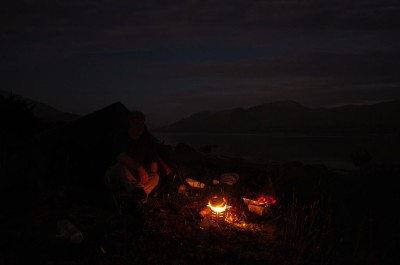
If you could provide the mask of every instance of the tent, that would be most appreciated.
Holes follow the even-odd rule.
[[[129,111],[121,102],[116,102],[101,109],[63,125],[41,133],[35,137],[34,145],[36,165],[38,175],[43,180],[45,184],[55,185],[66,184],[75,184],[87,189],[92,190],[104,189],[103,177],[104,173],[108,166],[112,164],[119,150],[128,128],[127,120]]]

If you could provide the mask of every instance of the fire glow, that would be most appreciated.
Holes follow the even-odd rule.
[[[221,197],[215,196],[209,201],[207,206],[211,209],[211,218],[215,223],[219,223],[220,222],[225,221],[226,214],[226,210],[228,207],[226,199]]]

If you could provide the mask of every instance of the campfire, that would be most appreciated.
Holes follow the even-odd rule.
[[[221,184],[221,182],[217,180],[213,180],[214,185],[210,188],[211,193],[209,193],[201,211],[199,213],[202,218],[202,223],[206,226],[214,224],[220,225],[224,224],[228,224],[232,226],[246,227],[247,221],[251,219],[251,215],[266,216],[266,217],[271,216],[272,212],[271,206],[277,202],[277,199],[271,196],[253,192],[239,198],[231,197],[229,186],[233,186],[233,183],[225,183]],[[186,181],[188,185],[194,188],[201,189],[205,187],[205,185],[195,185],[192,183],[201,183],[187,177]]]
[[[257,216],[271,216],[271,206],[277,202],[277,199],[271,196],[253,193],[241,198],[244,203],[244,208],[238,200],[233,199],[232,205],[228,205],[228,201],[227,197],[220,195],[213,195],[203,209],[199,213],[204,219],[206,223],[219,225],[226,224],[232,225],[238,227],[245,227],[250,214]]]
[[[209,201],[207,206],[211,209],[211,220],[215,223],[217,223],[224,222],[226,217],[226,211],[228,207],[226,199],[222,197],[215,195]]]

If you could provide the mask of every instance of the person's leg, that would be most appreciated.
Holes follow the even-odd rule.
[[[128,168],[120,164],[118,164],[118,168],[119,172],[120,180],[122,184],[122,185],[127,192],[133,192],[138,188],[143,188],[143,185],[139,182],[138,178],[136,178]]]
[[[143,187],[147,195],[149,195],[154,188],[158,185],[159,181],[159,175],[155,173],[150,173],[148,182],[144,184],[144,187]]]
[[[141,196],[139,191],[141,190],[145,192],[146,194],[146,198],[142,198],[143,202],[147,201],[147,196],[151,193],[158,184],[159,182],[159,175],[155,173],[150,173],[149,176],[149,181],[144,184],[140,184],[138,178],[135,177],[130,170],[125,167],[121,165],[119,165],[119,167],[121,179],[122,184],[126,191],[134,193],[137,195]]]

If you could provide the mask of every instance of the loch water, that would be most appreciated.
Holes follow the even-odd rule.
[[[368,154],[371,158],[370,163],[383,164],[399,164],[400,152],[400,141],[396,135],[357,135],[345,136],[291,135],[269,134],[216,134],[194,133],[167,133],[153,132],[152,134],[162,142],[169,145],[174,146],[179,143],[183,143],[188,145],[193,148],[200,150],[208,148],[211,155],[242,158],[261,163],[269,161],[282,162],[296,161],[306,164],[321,164],[331,168],[344,169],[353,169],[357,168],[353,159],[355,155],[362,154],[360,155]]]

